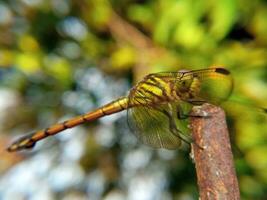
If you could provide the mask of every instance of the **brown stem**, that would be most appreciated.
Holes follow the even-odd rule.
[[[197,175],[199,191],[201,200],[228,199],[235,200],[239,200],[240,198],[239,188],[234,166],[230,143],[229,136],[225,119],[225,113],[221,108],[208,104],[204,104],[203,106],[194,108],[191,114],[194,116],[204,116],[202,117],[191,117],[190,123],[194,140],[196,144],[192,145]]]
[[[120,43],[126,43],[135,48],[137,57],[136,64],[133,69],[136,81],[139,81],[141,77],[143,77],[148,74],[152,72],[152,67],[153,63],[160,58],[163,60],[165,59],[176,60],[174,66],[178,66],[178,61],[177,57],[172,54],[163,47],[156,44],[148,37],[127,21],[121,17],[112,10],[112,13],[108,23],[107,24],[108,29],[109,27],[110,32],[116,40]]]

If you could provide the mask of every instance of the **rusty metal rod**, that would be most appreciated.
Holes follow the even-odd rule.
[[[191,113],[194,116],[202,116],[200,117],[190,117],[190,124],[194,141],[192,145],[192,151],[195,162],[200,199],[203,200],[240,200],[240,195],[237,178],[236,176],[228,131],[225,119],[225,112],[219,107],[205,103],[202,107],[194,107]]]

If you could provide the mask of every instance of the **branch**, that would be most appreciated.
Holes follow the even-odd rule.
[[[200,200],[221,199],[239,200],[240,198],[238,183],[235,171],[228,132],[224,112],[221,108],[209,104],[205,104],[200,107],[194,107],[191,114],[195,116],[208,116],[206,117],[191,117],[190,123],[194,140],[196,144],[192,145],[193,149],[193,153],[196,165],[196,169],[200,196]]]
[[[126,43],[130,45],[135,48],[137,57],[136,64],[133,69],[135,77],[138,81],[142,77],[153,71],[151,66],[152,66],[154,62],[160,58],[163,60],[170,60],[173,62],[173,66],[179,66],[178,58],[172,54],[166,49],[154,43],[149,37],[144,34],[131,24],[122,18],[112,10],[112,14],[107,25],[111,33],[116,40],[120,43]]]

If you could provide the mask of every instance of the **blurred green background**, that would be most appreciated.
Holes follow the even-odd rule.
[[[15,199],[44,200],[65,199],[145,200],[198,199],[196,180],[194,165],[190,159],[188,148],[174,151],[152,149],[143,145],[135,139],[127,127],[125,112],[116,114],[86,125],[71,129],[39,143],[33,151],[9,154],[4,149],[16,136],[39,129],[93,109],[127,93],[130,87],[148,73],[163,71],[176,71],[180,69],[198,69],[210,66],[224,66],[232,72],[235,82],[234,92],[231,98],[236,99],[224,104],[234,149],[238,149],[235,159],[242,199],[267,199],[267,118],[253,106],[249,106],[245,104],[267,107],[267,2],[263,0],[250,1],[246,0],[112,0],[77,0],[1,0],[0,5],[0,189],[0,199],[6,200]]]

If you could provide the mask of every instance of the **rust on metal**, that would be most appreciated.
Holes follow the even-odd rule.
[[[193,116],[202,116],[200,117],[190,117],[190,124],[194,141],[192,145],[192,152],[194,156],[200,197],[201,200],[227,200],[225,199],[234,200],[239,200],[240,196],[237,178],[236,176],[228,131],[225,119],[225,112],[220,108],[209,104],[205,104],[200,107],[194,107],[191,114]]]

